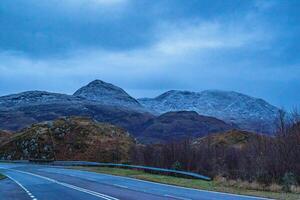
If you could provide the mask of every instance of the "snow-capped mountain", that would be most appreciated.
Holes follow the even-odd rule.
[[[171,90],[155,98],[143,98],[138,100],[142,105],[153,112],[159,114],[171,111],[195,111],[202,115],[211,116],[223,120],[228,123],[233,123],[238,125],[242,129],[264,133],[270,133],[274,130],[275,121],[279,109],[263,100],[245,95],[240,93],[215,90],[208,90],[200,92],[181,91]]]
[[[27,91],[21,93],[4,96],[0,97],[0,108],[2,107],[11,108],[24,106],[41,104],[45,104],[63,102],[68,103],[66,102],[80,101],[83,99],[70,95],[56,93],[52,93],[43,91]]]
[[[52,120],[62,116],[89,116],[100,121],[106,121],[127,128],[131,131],[142,133],[141,125],[149,119],[153,119],[157,115],[172,111],[196,111],[198,114],[217,118],[222,120],[229,124],[237,125],[241,129],[265,133],[271,133],[274,127],[274,123],[279,109],[267,103],[266,101],[235,92],[230,92],[213,90],[209,90],[201,92],[177,91],[173,90],[165,93],[155,98],[146,98],[137,100],[130,96],[122,89],[109,83],[104,82],[99,80],[95,80],[78,90],[72,95],[63,94],[40,91],[29,91],[0,97],[0,129],[15,130],[37,122],[48,120]]]
[[[145,113],[145,109],[133,98],[120,88],[102,81],[97,80],[80,89],[73,95],[46,92],[42,91],[29,91],[0,97],[0,129],[13,131],[21,129],[35,123],[54,120],[60,117],[79,116],[87,116],[93,119],[103,122],[108,122],[126,129],[131,132],[139,131],[138,127],[146,121],[154,116],[149,113]]]
[[[87,85],[81,88],[74,93],[73,96],[82,98],[90,101],[94,101],[105,105],[118,106],[124,107],[136,110],[143,110],[143,108],[138,101],[125,92],[124,90],[112,84],[99,80],[96,80],[91,82]]]

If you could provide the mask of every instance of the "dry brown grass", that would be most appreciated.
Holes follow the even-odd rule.
[[[235,181],[231,180],[231,184],[235,186],[233,187],[226,186],[229,182],[226,178],[219,176],[212,181],[211,182],[200,180],[187,179],[169,176],[151,174],[141,171],[126,169],[113,168],[101,167],[73,167],[76,169],[92,171],[94,172],[110,174],[135,178],[145,180],[162,183],[180,186],[198,189],[201,189],[215,191],[231,193],[247,195],[263,197],[281,200],[299,200],[299,194],[293,193],[274,192],[241,188],[246,186],[248,187],[257,188],[258,183],[254,183],[250,184],[244,181]],[[237,187],[238,184],[241,187]]]
[[[218,184],[227,187],[234,187],[242,189],[259,190],[265,190],[265,186],[262,185],[257,182],[254,181],[254,182],[243,181],[239,179],[237,180],[228,180],[224,177],[220,176],[218,176],[213,180]]]
[[[293,186],[295,185],[291,186],[291,192],[295,193],[300,194],[300,186]],[[300,200],[300,197],[299,198]]]
[[[269,192],[279,193],[283,193],[284,192],[281,185],[277,184],[278,183],[273,183],[269,185],[267,185],[261,184],[255,181],[251,182],[245,181],[239,180],[241,179],[235,180],[229,180],[224,177],[220,176],[216,176],[214,179],[214,181],[218,186],[223,187],[232,187],[240,189],[260,191]],[[291,189],[291,193],[298,194],[300,194],[300,186],[292,186]],[[299,199],[300,200],[300,196]]]
[[[279,185],[275,183],[272,183],[271,185],[267,187],[267,190],[273,192],[282,192],[282,186]]]

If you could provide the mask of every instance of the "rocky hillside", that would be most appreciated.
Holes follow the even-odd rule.
[[[193,111],[181,111],[177,112],[169,112],[157,117],[152,119],[145,123],[142,131],[138,138],[142,141],[146,143],[153,142],[164,142],[173,140],[177,140],[191,138],[195,138],[205,136],[211,133],[222,132],[236,128],[236,126],[231,125],[227,124],[223,121],[212,117],[202,116]]]
[[[228,147],[232,148],[236,148],[240,149],[244,147],[250,143],[252,141],[259,141],[260,138],[268,138],[267,136],[261,135],[254,133],[245,131],[235,130],[229,130],[231,131],[221,132],[209,135],[208,136],[199,138],[194,140],[194,145],[197,146],[208,144],[211,146],[215,146],[228,148]]]
[[[35,124],[15,134],[0,146],[0,159],[35,159],[78,160],[82,160],[114,162],[127,162],[129,157],[129,151],[136,141],[124,130],[109,124],[99,123],[87,118],[77,117],[71,118],[63,118],[47,123]]]
[[[4,131],[0,130],[0,145],[8,140],[10,136],[11,138],[12,134],[13,133],[6,131]]]
[[[191,111],[195,111],[201,115],[211,116],[223,120],[228,123],[237,124],[241,129],[258,132],[267,133],[272,133],[276,117],[279,109],[269,104],[264,100],[252,97],[239,93],[214,90],[209,90],[201,92],[178,91],[172,90],[152,99],[148,98],[139,99],[139,102],[154,113],[163,113],[173,111],[180,111],[184,110]]]

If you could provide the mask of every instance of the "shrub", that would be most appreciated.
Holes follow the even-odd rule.
[[[283,185],[283,190],[286,192],[291,192],[291,188],[292,186],[297,184],[296,178],[294,174],[290,172],[287,172],[282,179]]]
[[[182,166],[180,162],[178,161],[174,162],[172,165],[172,169],[175,170],[182,170]]]

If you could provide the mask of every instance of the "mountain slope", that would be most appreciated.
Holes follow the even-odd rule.
[[[41,159],[74,160],[86,160],[108,162],[127,162],[129,158],[129,150],[135,143],[133,138],[124,130],[109,124],[105,124],[96,122],[87,118],[77,117],[70,118],[64,118],[58,119],[52,122],[32,125],[30,128],[25,129],[9,138],[8,142],[3,143],[0,147],[0,159]]]
[[[84,116],[89,117],[98,121],[110,123],[126,129],[136,137],[141,138],[148,138],[152,140],[153,136],[157,137],[160,141],[163,137],[168,138],[166,132],[172,132],[169,135],[176,139],[176,133],[180,139],[185,133],[188,137],[192,136],[211,133],[208,129],[201,125],[201,119],[193,114],[176,113],[159,116],[157,115],[172,111],[196,111],[199,115],[210,116],[220,119],[228,124],[235,124],[242,129],[267,133],[271,132],[273,121],[277,113],[277,108],[260,99],[258,99],[234,92],[214,91],[206,91],[199,93],[183,91],[170,91],[165,93],[154,99],[139,99],[140,103],[129,95],[119,87],[113,85],[99,80],[95,80],[77,91],[72,95],[53,93],[41,91],[31,91],[0,97],[0,129],[12,131],[16,131],[29,126],[32,124],[47,121],[51,121],[61,117],[80,116]],[[173,122],[164,123],[166,118],[172,118]],[[214,130],[215,123],[209,124]],[[188,115],[192,119],[187,119]],[[150,110],[152,114],[146,111]]]
[[[269,104],[264,100],[255,98],[239,93],[214,90],[208,90],[197,93],[198,92],[181,91],[171,90],[153,99],[147,98],[139,99],[139,102],[154,113],[163,113],[171,111],[180,111],[184,110],[191,111],[195,111],[201,115],[211,116],[223,120],[228,123],[232,123],[236,124],[241,128],[247,130],[266,133],[272,133],[274,126],[274,122],[278,112],[278,108]]]
[[[8,108],[6,109],[32,105],[37,105],[53,103],[59,103],[63,102],[68,103],[74,103],[77,101],[82,101],[82,99],[78,97],[75,97],[71,95],[61,94],[57,93],[53,93],[42,91],[27,91],[21,93],[4,96],[0,97],[0,108]]]
[[[139,139],[144,142],[164,142],[174,140],[178,140],[183,139],[200,137],[205,136],[211,133],[222,132],[233,129],[237,127],[227,124],[223,121],[212,117],[202,116],[192,111],[180,111],[178,112],[169,112],[150,120],[144,124],[144,128],[140,135]]]
[[[60,94],[41,91],[29,91],[0,97],[0,129],[7,130],[16,131],[29,126],[32,124],[56,119],[60,117],[79,116],[85,116],[90,117],[99,121],[108,122],[125,128],[131,132],[139,131],[141,124],[153,117],[151,114],[145,112],[145,109],[134,99],[121,89],[111,84],[106,83],[102,81],[97,80],[80,89],[73,95]]]
[[[96,80],[91,82],[87,85],[81,88],[75,92],[73,96],[82,98],[90,101],[94,101],[101,104],[105,105],[118,106],[125,107],[136,110],[143,110],[143,108],[138,101],[125,92],[124,90],[116,86],[105,82],[100,80]]]
[[[0,129],[4,130],[17,131],[21,129],[29,126],[32,124],[47,121],[51,121],[61,117],[82,116],[89,117],[98,121],[110,123],[124,128],[133,134],[140,131],[142,124],[151,119],[155,116],[148,113],[141,113],[136,111],[120,108],[119,107],[105,106],[100,104],[88,102],[62,102],[43,104],[34,104],[24,105],[21,107],[5,108],[5,110],[0,110]]]
[[[230,131],[215,133],[217,134],[212,134],[204,137],[195,139],[193,143],[194,146],[198,147],[202,145],[206,145],[208,144],[211,146],[219,147],[232,148],[242,149],[252,141],[258,141],[261,139],[265,139],[270,138],[271,140],[271,137],[266,136],[253,133],[245,131],[235,130],[230,130]]]
[[[6,142],[11,135],[12,137],[12,133],[7,131],[4,131],[0,130],[0,146],[1,144],[1,143]]]

